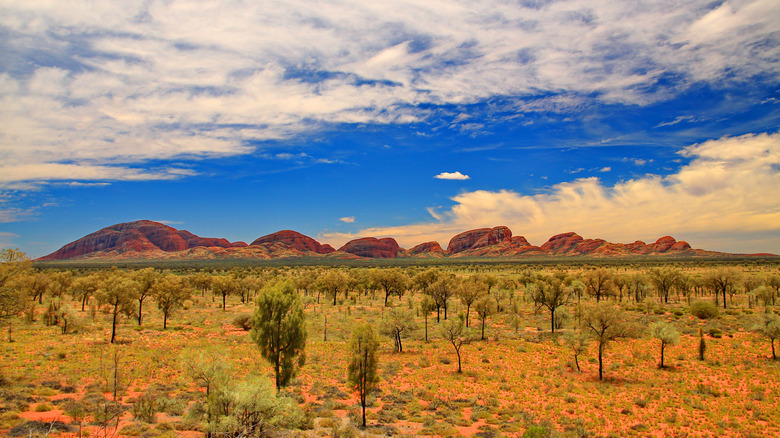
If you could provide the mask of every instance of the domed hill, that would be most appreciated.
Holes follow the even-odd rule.
[[[240,243],[234,244],[225,239],[217,238],[203,238],[195,235],[185,230],[179,230],[157,222],[145,220],[118,224],[105,228],[65,245],[57,251],[41,258],[40,260],[60,260],[78,257],[97,252],[115,252],[119,253],[132,251],[140,253],[160,251],[169,252],[181,251],[197,247],[211,247],[230,248],[236,246],[245,246]]]
[[[303,252],[313,252],[319,254],[327,254],[336,251],[329,245],[323,245],[312,238],[295,231],[289,230],[283,230],[278,232],[261,237],[252,242],[251,246],[269,245],[270,246],[278,243],[289,247],[292,249]]]
[[[438,242],[432,241],[430,242],[426,242],[415,246],[407,251],[408,256],[425,257],[444,257],[444,251],[441,247]]]
[[[450,241],[447,250],[447,254],[454,254],[473,249],[481,248],[505,242],[512,242],[512,233],[508,227],[502,226],[491,228],[484,228],[467,231],[454,236]]]
[[[378,239],[374,237],[366,237],[350,241],[340,248],[339,251],[362,257],[373,258],[395,258],[402,254],[403,250],[393,238],[386,238]]]

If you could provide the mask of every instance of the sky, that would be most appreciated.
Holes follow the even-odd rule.
[[[0,0],[0,247],[18,247],[32,257],[41,257],[80,237],[116,223],[149,218],[202,236],[249,242],[282,229],[293,229],[337,248],[355,237],[393,237],[405,248],[435,239],[445,248],[453,235],[470,229],[503,225],[537,245],[564,231],[619,243],[650,242],[669,234],[698,248],[737,253],[780,252],[780,8],[775,0],[702,1],[688,0],[351,1],[177,0],[110,1]]]

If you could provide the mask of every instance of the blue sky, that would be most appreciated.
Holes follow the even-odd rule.
[[[696,247],[727,252],[780,252],[780,10],[774,0],[706,1],[395,1],[370,3],[353,1],[131,1],[57,2],[0,0],[0,247],[17,247],[37,258],[104,226],[140,219],[158,220],[203,236],[247,241],[283,229],[294,229],[337,247],[353,238],[393,236],[405,247],[436,239],[445,248],[451,236],[468,229],[506,225],[538,246],[556,233],[571,231],[616,242],[651,241],[669,234]]]

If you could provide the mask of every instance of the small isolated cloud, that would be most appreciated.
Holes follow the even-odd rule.
[[[611,167],[607,166],[600,169],[599,172],[604,173],[610,172],[612,170]]]
[[[454,172],[443,172],[433,177],[437,179],[452,180],[467,180],[471,178],[467,175],[465,175],[458,171]]]
[[[345,223],[354,223],[356,220],[354,216],[346,216],[348,217],[343,217],[339,218],[339,220]]]

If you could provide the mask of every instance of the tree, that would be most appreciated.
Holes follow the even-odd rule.
[[[529,291],[532,299],[538,308],[545,307],[550,311],[551,325],[551,332],[555,333],[555,313],[557,308],[568,304],[571,294],[571,290],[567,287],[562,279],[551,276],[547,276],[539,283],[533,283],[526,286]]]
[[[85,307],[89,302],[89,298],[95,295],[97,291],[101,288],[101,278],[96,274],[91,274],[86,276],[80,277],[74,280],[70,287],[71,293],[75,298],[81,301],[81,311],[85,311]]]
[[[411,282],[414,286],[419,289],[422,293],[426,295],[430,295],[430,289],[433,284],[439,279],[441,275],[441,271],[435,268],[431,268],[417,274],[412,277]]]
[[[144,300],[153,293],[153,290],[156,283],[160,278],[160,274],[154,270],[154,268],[149,267],[134,272],[131,277],[139,284],[137,298],[138,304],[138,317],[137,322],[140,327],[142,324],[142,309]]]
[[[394,308],[389,311],[386,317],[383,321],[380,330],[382,334],[394,339],[394,352],[403,353],[402,339],[408,337],[409,333],[417,328],[414,319],[405,310],[398,308]]]
[[[474,303],[474,307],[479,319],[481,323],[481,340],[485,341],[485,327],[487,318],[488,318],[496,312],[496,305],[494,301],[491,297],[487,295],[483,295]]]
[[[587,343],[588,339],[585,332],[578,330],[576,331],[567,333],[564,337],[564,341],[566,345],[572,352],[574,356],[575,364],[578,372],[581,372],[581,366],[580,368],[578,357],[587,351]]]
[[[447,320],[448,303],[450,298],[456,293],[457,289],[458,283],[454,275],[450,274],[448,275],[442,275],[440,279],[433,283],[430,288],[432,298],[434,299],[437,309],[437,322],[440,322],[440,312],[443,308],[444,314],[444,319]]]
[[[222,296],[222,308],[224,312],[226,309],[226,296],[233,294],[239,289],[238,282],[233,276],[227,275],[219,275],[212,278],[212,283],[211,287],[213,292]]]
[[[441,327],[441,333],[443,337],[453,345],[458,359],[458,367],[457,372],[462,374],[461,357],[461,348],[465,345],[471,343],[471,337],[469,336],[468,329],[465,328],[463,319],[457,318],[458,319],[445,321]]]
[[[458,288],[458,296],[460,299],[461,303],[467,307],[465,318],[465,323],[466,327],[469,327],[469,318],[470,308],[476,300],[487,293],[488,285],[477,276],[472,276],[462,281]]]
[[[600,268],[593,271],[590,271],[585,274],[583,281],[589,293],[596,298],[597,304],[604,297],[610,294],[612,286],[612,272],[604,268]]]
[[[633,328],[627,322],[627,318],[624,312],[618,308],[605,303],[598,303],[586,310],[582,318],[583,329],[587,332],[597,341],[598,345],[599,380],[603,380],[603,353],[608,344],[620,338],[633,336]]]
[[[388,269],[378,269],[372,272],[372,281],[382,288],[385,293],[385,306],[387,306],[389,296],[396,295],[400,298],[402,298],[408,286],[408,278],[399,268],[390,268]]]
[[[97,292],[98,301],[102,304],[111,306],[112,322],[112,330],[110,343],[114,343],[116,334],[116,327],[120,313],[132,314],[133,310],[132,304],[136,299],[139,287],[138,283],[130,278],[120,271],[113,271]]]
[[[773,313],[764,313],[754,327],[754,331],[758,332],[767,338],[770,342],[773,360],[777,359],[774,341],[780,337],[780,316]]]
[[[665,348],[669,345],[675,345],[679,343],[680,336],[678,330],[671,324],[663,321],[659,321],[651,326],[651,333],[653,337],[661,341],[660,350],[660,361],[659,368],[665,368],[664,357]]]
[[[296,357],[302,359],[307,335],[302,304],[300,298],[295,291],[294,285],[289,281],[281,281],[265,285],[257,300],[257,308],[253,316],[253,329],[251,334],[253,339],[258,345],[262,356],[273,364],[277,390],[287,385],[296,372]],[[299,359],[298,367],[303,361]]]
[[[168,274],[156,282],[152,292],[157,303],[158,309],[162,311],[164,318],[164,324],[163,328],[167,330],[167,320],[174,310],[183,306],[185,301],[189,299],[191,295],[190,291],[181,277],[173,274]]]
[[[377,352],[379,345],[379,339],[372,325],[365,323],[357,326],[353,329],[349,345],[350,358],[347,373],[347,381],[350,387],[358,393],[362,409],[362,422],[364,429],[366,426],[366,399],[369,392],[378,384],[379,380],[377,369]]]
[[[25,253],[16,249],[5,249],[0,252],[0,322],[8,320],[9,324],[8,328],[9,342],[13,342],[11,320],[23,310],[26,303],[22,296],[20,285],[18,283],[19,279],[25,275],[30,270],[30,262]]]
[[[207,406],[212,404],[210,402],[216,389],[225,387],[229,381],[232,373],[232,367],[230,362],[225,360],[225,355],[223,350],[213,347],[197,348],[199,349],[186,350],[181,356],[181,362],[185,372],[194,380],[199,387],[205,389],[205,397]],[[206,409],[207,423],[211,423],[211,409]],[[212,433],[208,430],[207,437],[211,437]]]
[[[425,341],[428,342],[428,315],[437,307],[434,301],[431,297],[427,295],[423,295],[420,301],[420,312],[424,315],[425,333]]]
[[[771,305],[774,300],[775,291],[765,285],[761,285],[754,289],[753,293],[759,302],[763,303],[764,309],[765,312],[769,312],[769,305]]]
[[[732,293],[740,279],[741,275],[735,268],[719,268],[708,273],[705,277],[705,284],[712,289],[715,295],[717,306],[719,294],[722,294],[723,304],[723,309],[727,308],[727,302],[726,295]]]
[[[348,278],[346,274],[343,271],[335,269],[329,269],[324,275],[320,276],[316,283],[316,287],[330,297],[332,297],[334,307],[337,303],[337,297],[339,293],[346,290]]]
[[[658,269],[660,268],[651,269],[649,273],[649,277],[659,296],[665,304],[669,302],[669,298],[672,288],[677,286],[681,280],[681,275],[679,271],[671,267],[665,267]]]

